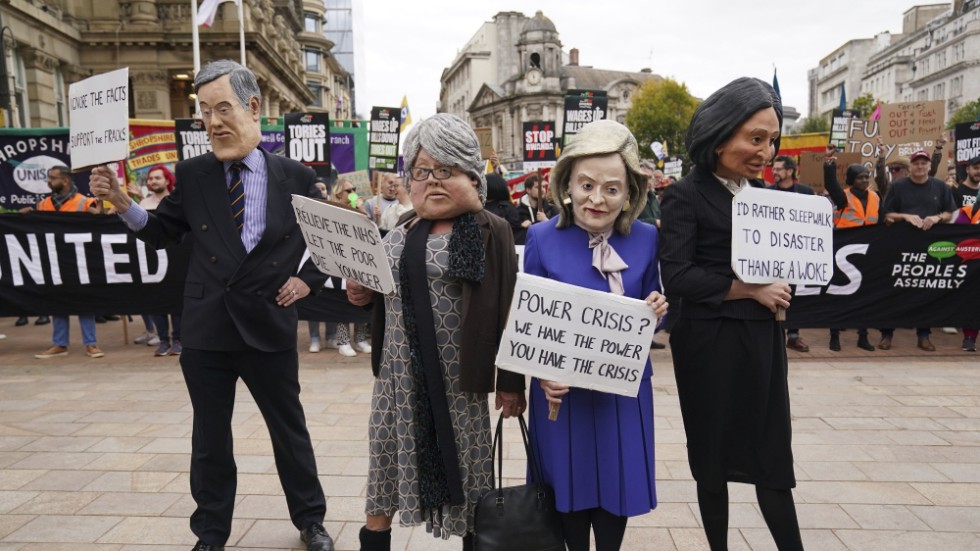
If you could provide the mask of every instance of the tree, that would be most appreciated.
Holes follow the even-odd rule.
[[[686,84],[669,79],[661,80],[648,80],[637,89],[632,98],[632,104],[625,117],[625,123],[637,139],[642,157],[653,157],[650,146],[654,141],[666,142],[670,154],[685,157],[684,138],[693,115],[699,103],[689,92]]]
[[[830,123],[828,117],[817,115],[815,116],[807,117],[801,120],[797,124],[798,133],[808,133],[829,132],[830,128]]]
[[[947,123],[947,129],[951,130],[955,129],[956,124],[972,122],[980,120],[980,97],[976,100],[968,103],[961,108],[954,112]]]
[[[859,118],[866,119],[873,113],[877,105],[881,102],[875,98],[869,91],[855,99],[852,103],[852,109],[858,111],[859,115]]]

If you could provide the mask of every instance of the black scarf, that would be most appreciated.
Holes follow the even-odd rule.
[[[413,378],[416,401],[414,409],[421,508],[436,509],[447,503],[459,505],[465,502],[454,433],[436,340],[426,265],[426,249],[432,221],[421,219],[407,232],[405,244],[399,262],[400,287],[403,316],[411,354],[410,372]],[[485,254],[480,230],[473,213],[467,213],[455,218],[449,242],[448,277],[475,283],[482,281],[485,271]]]

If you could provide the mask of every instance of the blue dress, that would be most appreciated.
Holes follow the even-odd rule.
[[[603,392],[574,388],[564,396],[557,421],[548,421],[548,403],[537,379],[533,379],[530,386],[529,427],[534,451],[542,466],[544,481],[554,487],[557,509],[564,513],[600,507],[617,516],[632,516],[644,514],[656,508],[653,399],[651,381],[652,369],[648,359],[636,399]],[[609,292],[608,282],[592,264],[592,251],[588,246],[588,232],[576,226],[560,229],[556,227],[558,217],[529,227],[524,254],[524,272],[581,287]],[[660,289],[657,261],[658,239],[656,227],[642,222],[635,222],[628,237],[614,232],[608,241],[629,267],[622,272],[625,296],[641,299]]]

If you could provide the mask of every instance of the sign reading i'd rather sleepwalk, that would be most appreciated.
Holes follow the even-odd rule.
[[[649,354],[648,350],[656,325],[656,319],[651,309],[644,301],[570,285],[519,272],[507,321],[495,362],[500,368],[573,386],[632,397],[636,397]]]
[[[292,195],[292,205],[313,262],[321,272],[357,282],[373,290],[387,295],[395,291],[394,280],[382,245],[379,231],[376,225],[360,212],[325,203],[297,195]]]
[[[369,162],[369,169],[391,172],[397,172],[399,138],[399,131],[401,124],[401,112],[400,108],[384,107],[373,107],[371,112],[370,129]]]
[[[834,274],[833,224],[834,220],[833,206],[825,197],[781,192],[747,186],[736,194],[732,203],[732,268],[739,279],[747,283],[765,284],[780,281],[795,284],[827,285]]]
[[[130,144],[129,127],[129,90],[128,67],[90,77],[69,86],[70,151],[72,170],[77,171],[87,167],[124,160],[128,157]]]
[[[312,168],[318,177],[329,178],[330,174],[329,117],[327,113],[289,113],[284,116],[285,144],[286,156]]]

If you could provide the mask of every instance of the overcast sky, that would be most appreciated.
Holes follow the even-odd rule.
[[[901,33],[902,14],[914,5],[938,2],[903,0],[826,0],[810,2],[791,0],[631,0],[582,1],[578,0],[487,1],[433,0],[355,0],[356,50],[358,54],[357,112],[368,117],[371,105],[399,107],[403,95],[407,95],[413,120],[435,114],[441,72],[453,62],[458,50],[475,34],[482,24],[501,11],[519,11],[530,17],[539,9],[556,24],[564,52],[574,47],[580,49],[580,64],[605,69],[637,71],[648,66],[654,73],[686,83],[692,94],[704,98],[737,76],[754,76],[770,82],[776,65],[783,102],[806,115],[808,109],[807,70],[816,66],[820,59],[851,39],[872,37],[879,32]],[[858,91],[847,90],[848,99],[857,97]]]

